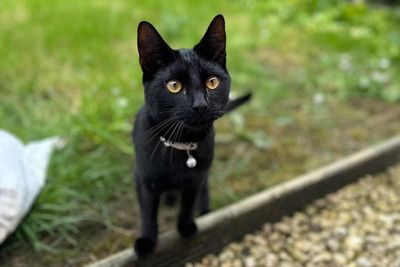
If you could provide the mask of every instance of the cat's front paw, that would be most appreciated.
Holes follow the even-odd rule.
[[[134,248],[136,253],[138,257],[144,257],[154,252],[156,245],[156,240],[149,238],[144,237],[140,237],[135,241]]]
[[[193,237],[198,231],[198,229],[196,223],[192,221],[193,222],[178,223],[177,227],[179,232],[183,237],[188,238]]]

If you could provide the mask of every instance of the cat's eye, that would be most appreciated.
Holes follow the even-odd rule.
[[[212,90],[217,88],[219,86],[220,82],[220,81],[216,76],[213,76],[209,77],[206,81],[206,86],[207,88]]]
[[[166,89],[170,91],[172,93],[177,93],[181,91],[183,87],[181,82],[177,80],[170,80],[165,83],[165,85]]]

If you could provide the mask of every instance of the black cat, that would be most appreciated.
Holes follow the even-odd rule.
[[[225,23],[222,15],[218,15],[212,21],[201,41],[192,49],[172,50],[149,22],[141,22],[138,27],[138,47],[140,62],[143,73],[143,82],[146,101],[137,114],[133,132],[133,139],[136,155],[135,179],[141,214],[141,234],[134,244],[137,256],[142,257],[154,251],[156,245],[158,232],[157,221],[157,212],[161,193],[171,191],[179,191],[181,195],[181,204],[177,227],[182,236],[190,237],[198,231],[194,220],[196,200],[199,196],[199,206],[201,215],[209,212],[208,174],[213,159],[214,139],[214,131],[213,122],[227,112],[244,103],[250,98],[250,94],[229,102],[230,77],[226,67],[226,44]]]

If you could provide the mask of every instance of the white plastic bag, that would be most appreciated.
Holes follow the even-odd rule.
[[[0,244],[4,241],[7,236],[14,231],[27,213],[41,190],[45,182],[47,168],[53,148],[58,145],[61,147],[63,142],[60,138],[54,137],[31,143],[24,145],[21,141],[11,134],[0,129]]]

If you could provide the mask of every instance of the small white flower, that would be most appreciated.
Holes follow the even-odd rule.
[[[121,108],[124,108],[128,106],[128,100],[124,97],[119,97],[117,100],[117,106]]]
[[[368,88],[370,85],[370,79],[368,77],[362,76],[364,77],[360,77],[358,82],[360,87],[363,88]]]
[[[115,96],[120,94],[120,88],[118,87],[114,87],[110,89],[112,90],[111,91],[112,95],[114,95]]]
[[[389,77],[386,73],[379,71],[373,71],[371,74],[371,78],[375,81],[380,83],[384,83],[389,81]]]
[[[313,102],[316,104],[321,104],[325,102],[325,98],[324,94],[320,93],[315,93],[317,94],[314,94],[313,98]]]
[[[352,38],[357,39],[363,39],[368,37],[371,36],[371,30],[369,28],[365,27],[353,27],[351,28],[350,29],[350,34]]]
[[[344,54],[340,56],[339,64],[339,68],[344,71],[348,71],[352,69],[351,56],[347,54]]]
[[[387,58],[380,58],[379,62],[378,63],[379,67],[383,69],[386,69],[390,67],[391,63],[389,59]]]

